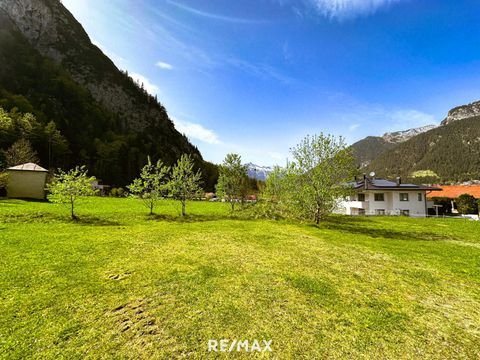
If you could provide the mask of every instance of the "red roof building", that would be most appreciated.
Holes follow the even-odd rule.
[[[437,191],[434,193],[429,193],[426,197],[430,199],[434,197],[444,197],[452,199],[458,198],[461,194],[469,194],[473,196],[478,199],[480,199],[480,185],[453,185],[449,186],[441,186],[441,191]]]

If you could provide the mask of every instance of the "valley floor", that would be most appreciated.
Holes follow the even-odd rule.
[[[267,358],[372,358],[411,359],[480,358],[480,223],[461,220],[374,217],[366,218],[332,217],[318,227],[282,221],[251,220],[228,216],[228,206],[220,203],[190,203],[187,209],[191,215],[185,219],[178,219],[179,208],[172,202],[162,202],[155,217],[147,217],[145,208],[135,199],[93,198],[83,200],[78,209],[79,222],[68,220],[68,209],[48,203],[0,199],[0,358],[16,359],[99,358],[205,358],[216,356],[207,351],[208,339],[272,340],[272,353],[261,353]],[[228,356],[247,357],[251,354],[234,352]]]

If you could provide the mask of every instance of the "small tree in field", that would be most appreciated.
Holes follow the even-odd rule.
[[[469,194],[462,194],[456,199],[457,209],[460,214],[477,214],[478,212],[478,206],[477,201],[474,196],[473,196]]]
[[[336,138],[331,135],[319,135],[305,137],[295,148],[291,149],[293,160],[285,172],[283,194],[289,208],[300,218],[311,219],[318,225],[322,217],[331,213],[336,207],[339,201],[351,192],[351,188],[346,184],[354,177],[356,170],[352,150],[346,144],[342,137]]]
[[[191,155],[183,154],[172,169],[171,178],[168,184],[170,193],[173,197],[181,202],[182,209],[181,212],[182,216],[186,216],[186,202],[198,195],[201,190],[200,184],[201,178],[201,173],[199,169],[195,174],[193,169],[194,165]]]
[[[160,199],[164,198],[167,193],[168,188],[167,185],[170,168],[164,165],[162,161],[159,160],[156,165],[152,165],[149,158],[148,164],[143,167],[139,178],[135,179],[132,184],[128,186],[129,191],[142,200],[144,204],[149,210],[151,216],[153,213],[154,207]]]
[[[218,196],[223,198],[231,204],[231,210],[234,211],[235,203],[240,200],[244,199],[248,190],[248,178],[246,172],[246,167],[242,164],[240,155],[236,154],[227,154],[222,164],[219,169],[219,176],[216,188],[217,197]]]
[[[65,204],[69,206],[72,220],[77,218],[74,212],[75,205],[79,198],[85,196],[91,196],[96,194],[92,187],[92,182],[95,181],[95,177],[88,177],[86,168],[84,166],[80,167],[77,167],[66,172],[60,169],[59,169],[58,173],[54,175],[53,181],[47,185],[47,189],[51,193],[47,196],[49,200],[55,203]]]

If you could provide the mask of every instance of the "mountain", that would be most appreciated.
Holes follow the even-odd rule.
[[[216,166],[203,160],[199,151],[187,138],[176,130],[163,105],[153,96],[149,94],[125,72],[120,71],[107,56],[91,42],[86,32],[59,0],[0,0],[0,106],[7,111],[18,111],[24,113],[33,113],[42,125],[52,121],[68,143],[69,152],[48,157],[42,149],[37,149],[43,167],[68,167],[79,164],[86,164],[92,173],[110,184],[125,185],[135,178],[149,155],[155,162],[158,158],[171,165],[182,153],[190,153],[204,174],[205,187],[213,187],[216,175]]]
[[[247,173],[248,177],[259,180],[264,181],[266,180],[269,174],[273,171],[273,167],[264,166],[260,166],[252,163],[248,163],[245,165],[247,169]]]
[[[454,108],[449,111],[447,117],[442,121],[441,125],[447,125],[455,121],[466,119],[474,117],[480,116],[480,100],[466,105],[459,106]]]
[[[357,142],[352,145],[357,163],[360,167],[366,167],[375,159],[380,155],[385,152],[396,147],[400,143],[404,142],[417,135],[430,130],[436,127],[436,125],[428,125],[422,127],[410,129],[403,131],[385,133],[382,137],[369,136]]]
[[[365,171],[374,171],[381,177],[393,177],[400,176],[413,179],[418,182],[459,182],[480,179],[480,115],[445,122],[440,126],[415,136],[406,141],[402,142],[393,148],[383,152],[368,165]]]
[[[437,125],[426,125],[428,126],[424,126],[416,128],[400,131],[385,133],[382,137],[386,142],[391,143],[397,144],[408,140],[413,137],[425,132],[433,129],[437,127]]]

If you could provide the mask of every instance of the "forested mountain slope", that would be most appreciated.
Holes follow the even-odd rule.
[[[32,112],[42,125],[53,121],[60,132],[67,140],[68,150],[48,158],[43,148],[37,149],[43,166],[50,167],[67,167],[79,164],[86,164],[93,174],[112,184],[124,185],[137,175],[140,168],[146,161],[148,154],[153,160],[160,159],[171,165],[182,153],[192,154],[203,173],[206,186],[212,188],[216,175],[216,166],[203,160],[198,149],[189,142],[187,138],[176,130],[164,107],[126,74],[117,69],[111,60],[92,44],[82,27],[58,0],[0,0],[0,81],[0,106],[9,111],[15,108],[22,113]]]

